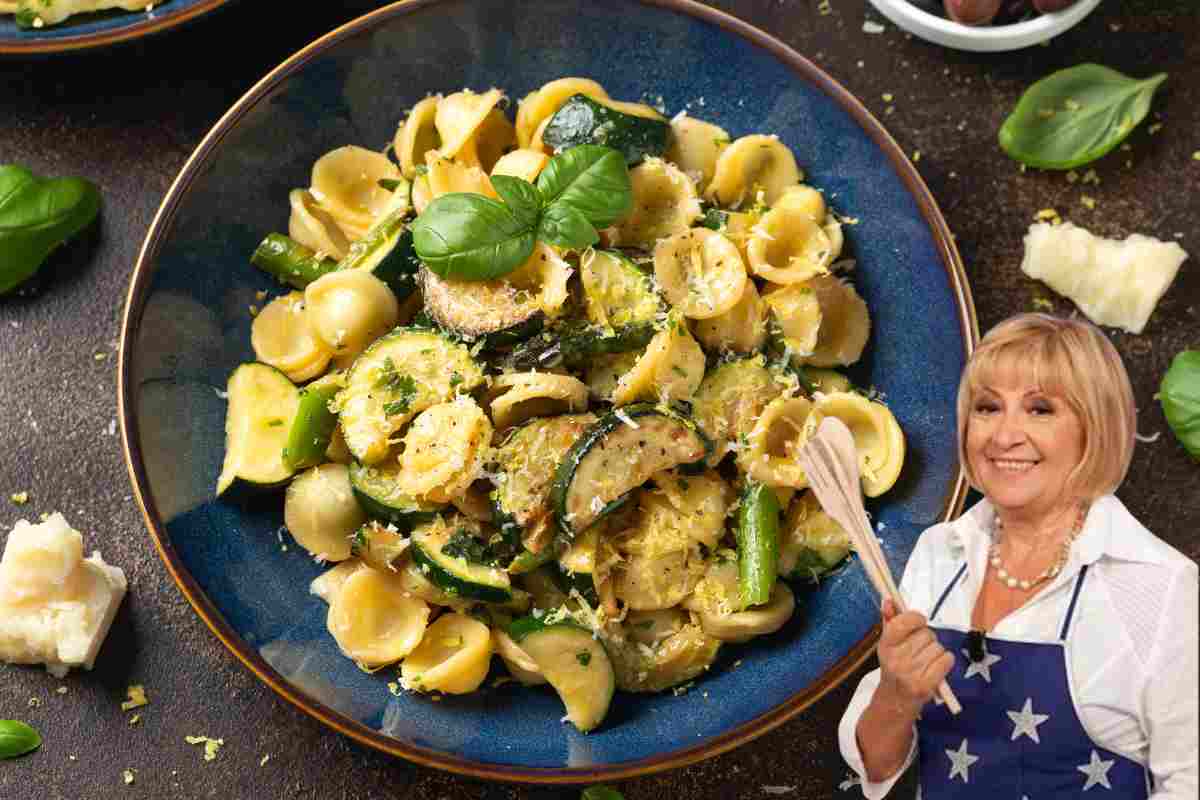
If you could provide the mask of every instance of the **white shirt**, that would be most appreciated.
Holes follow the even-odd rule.
[[[1198,690],[1198,632],[1200,628],[1200,574],[1197,564],[1146,530],[1113,495],[1094,501],[1063,572],[1025,605],[1003,618],[991,632],[999,638],[1057,641],[1077,574],[1083,565],[1091,565],[1073,615],[1067,652],[1077,716],[1095,743],[1147,767],[1155,778],[1152,800],[1195,800],[1198,796],[1198,728],[1200,721]],[[966,558],[966,574],[943,603],[935,623],[969,629],[975,602],[985,574],[995,512],[985,499],[953,522],[936,525],[922,534],[906,567],[900,589],[910,608],[928,615]],[[856,737],[857,724],[881,679],[878,668],[863,677],[840,723],[839,742],[843,757],[862,780],[863,794],[870,800],[884,797],[916,756],[916,736],[904,766],[889,779],[873,784],[867,779]]]

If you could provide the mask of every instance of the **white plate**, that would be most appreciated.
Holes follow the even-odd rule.
[[[1063,11],[1040,15],[1029,20],[1013,24],[992,26],[968,26],[925,11],[906,0],[870,0],[877,10],[900,28],[928,41],[955,49],[979,52],[995,52],[1015,50],[1042,43],[1074,26],[1098,6],[1101,0],[1079,0]]]

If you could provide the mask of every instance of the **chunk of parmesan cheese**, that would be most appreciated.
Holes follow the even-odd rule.
[[[1043,282],[1070,299],[1095,323],[1122,328],[1136,334],[1142,332],[1153,310],[1174,279],[1181,265],[1188,255],[1177,242],[1165,242],[1137,233],[1122,240],[1101,238],[1067,221],[1058,225],[1039,223],[1031,225],[1025,239],[1025,252],[1021,268],[1024,273]]]
[[[61,514],[55,512],[39,525],[20,520],[9,535],[0,564],[0,660],[20,664],[44,664],[51,674],[61,678],[73,667],[91,668],[128,586],[122,570],[105,563],[99,552],[84,560],[82,534],[73,530]]]

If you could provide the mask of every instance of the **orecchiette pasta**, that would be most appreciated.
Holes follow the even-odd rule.
[[[399,315],[399,305],[390,288],[371,273],[364,270],[351,269],[332,272],[318,278],[305,289],[305,316],[313,334],[339,355],[352,358],[363,351],[370,343],[396,325]]]
[[[748,281],[745,266],[735,245],[720,233],[704,228],[695,228],[660,240],[654,248],[655,276],[661,289],[669,301],[686,316],[695,319],[709,319],[725,313],[732,309],[741,298]]]
[[[764,299],[772,314],[783,338],[785,348],[792,353],[802,356],[808,356],[812,354],[816,346],[822,318],[821,311],[816,295],[811,288],[802,284],[792,284],[768,292]]]
[[[486,678],[493,652],[491,631],[487,625],[465,614],[451,613],[442,616],[429,625],[419,645],[404,661],[401,667],[402,684],[408,689],[419,691],[438,691],[450,694],[462,694],[475,691]]]
[[[289,237],[301,244],[319,253],[323,253],[339,260],[345,257],[349,251],[350,241],[330,214],[319,206],[310,192],[301,188],[290,191],[289,198],[291,212],[289,223]]]
[[[424,601],[404,591],[399,578],[390,572],[382,572],[363,566],[349,575],[333,596],[327,616],[327,626],[343,653],[365,667],[371,668],[393,663],[409,655],[418,647],[427,629],[430,608]]]
[[[435,122],[437,110],[441,95],[426,97],[415,105],[404,122],[397,131],[393,144],[393,148],[400,162],[402,174],[411,181],[417,176],[417,166],[426,164],[426,153],[437,150],[441,143]]]
[[[613,227],[619,245],[652,248],[659,239],[689,230],[694,221],[701,216],[701,208],[694,184],[679,168],[659,158],[648,158],[630,171],[633,205],[628,215]]]
[[[861,356],[870,334],[870,320],[867,305],[851,285],[833,276],[820,276],[810,281],[808,285],[813,289],[821,310],[821,322],[816,345],[812,354],[803,359],[806,363],[821,367],[845,366],[855,363]]]
[[[342,562],[327,570],[312,581],[310,585],[310,593],[318,597],[329,605],[348,577],[364,565],[358,559],[350,559]]]
[[[851,549],[851,541],[844,529],[823,510],[813,492],[806,492],[784,508],[788,509],[780,524],[778,571],[780,575],[791,575],[796,569],[802,553],[807,550],[815,551],[823,556],[827,553],[834,559],[839,560]]]
[[[864,494],[870,497],[878,496],[892,487],[898,478],[905,454],[905,440],[902,432],[890,410],[884,405],[852,392],[818,395],[806,425],[806,436],[811,436],[823,418],[833,416],[845,423],[852,433],[858,458]]]
[[[517,149],[502,155],[495,163],[491,170],[491,176],[506,175],[519,178],[529,182],[533,183],[549,161],[549,156],[539,150],[529,149]]]
[[[494,109],[483,121],[455,156],[455,160],[467,165],[479,167],[484,173],[491,172],[501,156],[515,145],[515,136],[513,126],[499,109]]]
[[[355,146],[346,146],[331,151],[317,160],[312,169],[310,191],[319,203],[333,218],[349,238],[361,238],[392,200],[392,193],[379,185],[379,180],[399,178],[401,172],[381,153]]]
[[[717,160],[720,154],[731,142],[725,130],[716,125],[691,117],[684,112],[671,120],[672,140],[665,159],[678,166],[686,174],[695,178],[698,188],[702,191],[707,188],[714,175]]]
[[[693,419],[713,442],[713,454],[708,463],[715,465],[728,453],[737,449],[748,436],[760,415],[769,402],[794,388],[794,377],[787,382],[767,369],[764,357],[760,355],[749,359],[727,363],[718,367],[707,374],[696,393],[693,404]]]
[[[440,154],[446,158],[453,158],[470,142],[500,101],[503,95],[499,89],[494,88],[486,92],[478,94],[468,89],[448,95],[441,99],[437,106],[435,116],[435,126],[441,139]]]
[[[540,372],[502,374],[495,378],[492,384],[493,399],[490,404],[490,411],[495,429],[501,430],[518,424],[529,418],[550,416],[586,410],[588,401],[588,386],[574,376]]]
[[[823,225],[827,216],[827,209],[823,195],[811,186],[801,184],[785,189],[774,204],[772,208],[786,208],[803,213],[808,218],[819,225]]]
[[[688,536],[711,551],[716,549],[724,533],[726,515],[732,499],[732,490],[721,476],[712,470],[696,475],[685,475],[675,471],[657,473],[652,479],[657,492],[661,494],[686,522],[685,529]]]
[[[779,630],[792,616],[795,606],[794,595],[785,583],[776,580],[772,588],[769,601],[765,605],[722,615],[701,612],[699,616],[702,628],[707,634],[723,641],[736,642],[744,642],[756,636],[765,635]]]
[[[555,80],[546,84],[520,101],[516,117],[516,134],[519,147],[524,148],[530,147],[536,131],[562,106],[565,101],[575,94],[583,94],[598,100],[607,99],[608,95],[601,85],[591,79],[567,77]]]
[[[703,378],[705,360],[703,352],[682,322],[674,321],[665,329],[656,334],[630,371],[620,378],[613,395],[613,403],[618,406],[627,404],[639,399],[660,400],[687,400],[694,394]]]
[[[591,395],[595,400],[606,401],[611,400],[621,378],[632,369],[644,351],[637,350],[622,353],[600,356],[593,360],[587,368],[585,378]]]
[[[414,180],[412,185],[411,196],[413,207],[418,215],[424,212],[427,207],[434,198],[430,185],[427,173],[417,176]]]
[[[753,273],[774,283],[789,284],[807,281],[816,276],[827,273],[834,257],[832,244],[823,228],[808,217],[806,212],[783,205],[766,213],[752,231],[747,246],[749,268]]]
[[[465,491],[481,472],[491,439],[493,427],[481,408],[468,396],[459,396],[452,402],[435,405],[420,413],[413,422],[403,440],[403,451],[400,457],[401,473],[400,485],[404,491],[437,502],[449,502],[451,498]]]
[[[739,138],[723,149],[716,163],[713,177],[706,194],[721,204],[736,208],[746,205],[763,204],[771,207],[785,190],[801,182],[804,178],[790,149],[775,136],[751,135]]]
[[[478,166],[463,164],[431,153],[428,157],[428,171],[424,177],[429,190],[431,200],[446,194],[460,192],[479,194],[496,199],[497,195],[486,172]]]
[[[366,516],[354,497],[346,466],[339,464],[324,464],[307,471],[292,481],[287,490],[284,507],[284,523],[297,542],[316,558],[326,561],[343,561],[351,556],[350,536],[366,521]]]
[[[703,346],[716,351],[730,351],[740,353],[747,353],[760,349],[767,339],[769,309],[752,281],[747,280],[741,299],[730,309],[724,313],[707,319],[692,320],[691,327],[694,336]]]
[[[306,316],[304,294],[296,291],[273,300],[259,312],[251,326],[251,341],[257,360],[275,367],[286,374],[292,382],[300,383],[316,377],[325,371],[333,355],[333,349],[311,332]]]
[[[522,648],[513,641],[506,631],[499,627],[492,628],[493,649],[502,659],[514,679],[525,685],[541,685],[547,682],[537,665]]]
[[[800,397],[781,397],[767,404],[748,435],[746,444],[738,453],[738,463],[751,477],[769,486],[788,486],[798,489],[808,487],[807,477],[797,463],[796,455],[807,440],[807,431],[804,427],[813,405],[808,399]]]
[[[504,278],[517,291],[532,296],[542,311],[550,316],[556,316],[562,309],[568,298],[568,282],[573,270],[556,248],[539,241],[528,260]]]
[[[677,605],[688,595],[703,576],[705,564],[687,531],[691,521],[663,497],[643,493],[637,498],[640,514],[634,528],[616,534],[615,544],[623,559],[612,570],[614,594],[632,610],[666,609]]]

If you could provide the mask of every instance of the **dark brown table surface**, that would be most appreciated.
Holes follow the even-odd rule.
[[[0,763],[0,797],[10,800],[117,797],[226,798],[576,798],[579,790],[485,784],[426,769],[376,753],[324,728],[271,693],[224,649],[184,601],[155,552],[132,494],[115,426],[116,342],[130,273],[147,227],[168,186],[202,135],[255,80],[308,41],[378,4],[367,2],[293,4],[306,10],[266,15],[263,4],[242,0],[179,31],[109,51],[21,62],[0,59],[0,163],[21,162],[40,174],[88,176],[103,187],[105,206],[91,256],[61,270],[40,294],[0,299],[0,528],[59,509],[129,577],[130,591],[95,671],[56,680],[40,669],[0,666],[0,718],[25,719],[43,732],[45,745],[31,757]],[[966,264],[982,330],[1046,297],[1061,314],[1073,306],[1019,272],[1022,236],[1037,210],[1048,207],[1099,234],[1122,237],[1134,231],[1179,241],[1194,253],[1140,336],[1110,332],[1134,379],[1141,434],[1162,436],[1140,446],[1120,497],[1148,527],[1193,558],[1200,556],[1200,469],[1172,438],[1153,394],[1173,354],[1200,345],[1200,159],[1200,14],[1193,0],[1106,0],[1083,24],[1049,44],[1010,54],[976,55],[947,50],[908,36],[887,22],[881,36],[863,32],[864,19],[882,20],[863,0],[830,0],[824,14],[816,0],[724,0],[713,4],[769,31],[825,69],[866,103],[908,153],[921,152],[917,165],[943,209]],[[1094,164],[1099,185],[1072,184],[1062,173],[1023,172],[996,147],[996,131],[1024,87],[1051,71],[1090,60],[1133,74],[1171,73],[1150,118],[1129,140],[1131,147]],[[848,775],[836,745],[836,726],[861,671],[793,721],[731,753],[686,768],[619,785],[628,800],[686,798],[829,798]],[[151,701],[135,726],[120,706],[128,683],[144,683]],[[220,737],[226,742],[215,760],[206,763],[185,735]],[[29,491],[27,506],[11,504],[10,493]],[[1085,193],[1096,199],[1094,210],[1081,204]]]

